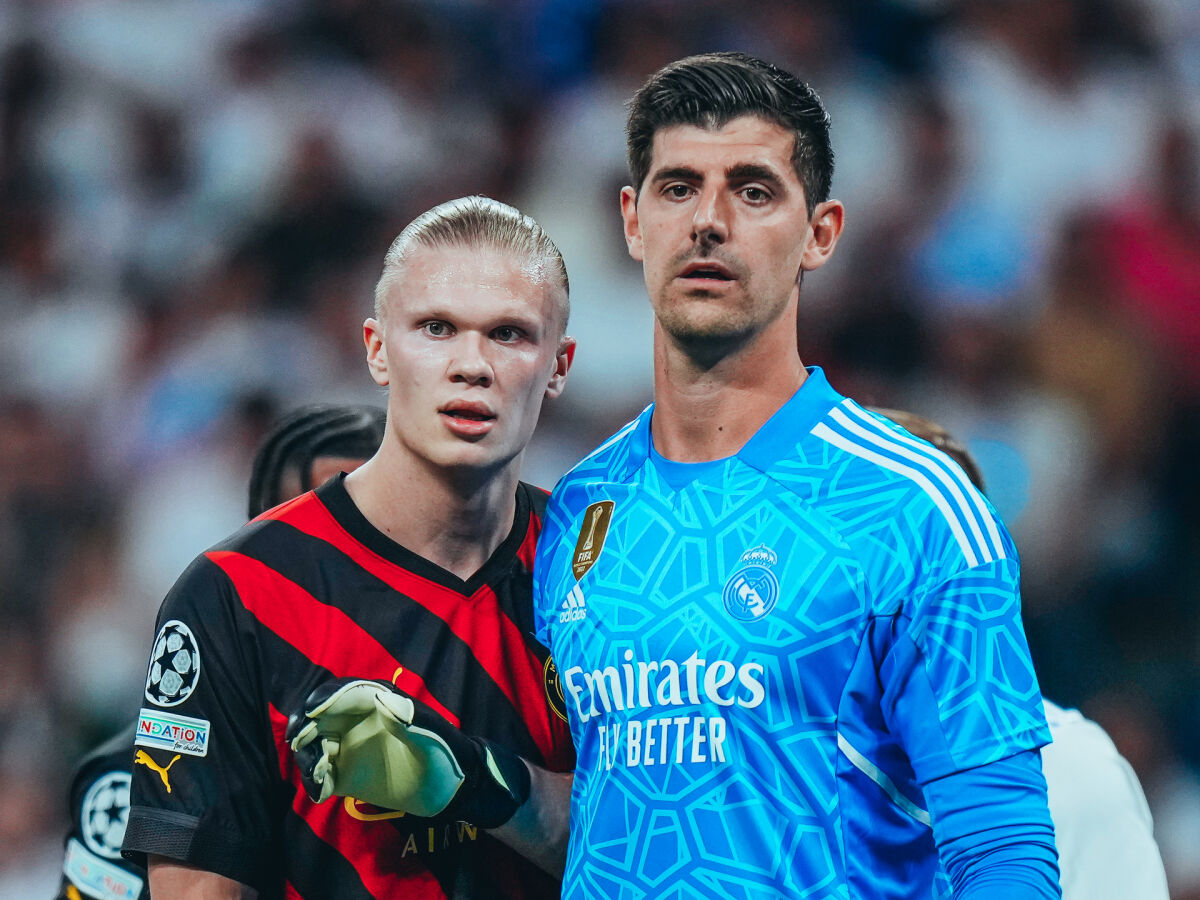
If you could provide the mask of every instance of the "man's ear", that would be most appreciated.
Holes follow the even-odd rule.
[[[363,325],[363,337],[367,355],[367,364],[372,378],[379,386],[387,386],[390,380],[383,325],[374,318],[367,318]]]
[[[556,356],[556,365],[547,386],[545,396],[552,399],[558,397],[564,389],[569,370],[573,362],[576,346],[576,342],[574,338],[565,335],[560,341]]]
[[[832,255],[844,226],[845,209],[842,203],[836,200],[829,200],[817,205],[810,220],[806,243],[801,262],[801,269],[806,271],[816,269],[824,265]]]
[[[626,186],[621,189],[620,200],[621,210],[624,226],[624,234],[629,254],[635,261],[643,262],[643,246],[637,207],[637,192],[632,186]]]

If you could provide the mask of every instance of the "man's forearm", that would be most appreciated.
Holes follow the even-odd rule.
[[[573,783],[573,773],[557,773],[548,771],[526,762],[531,774],[531,787],[529,797],[508,822],[488,832],[556,878],[561,879],[564,871],[569,833],[570,796]]]
[[[151,895],[156,898],[160,897],[175,900],[257,900],[258,892],[250,887],[215,873],[203,870],[163,857],[151,855],[148,859],[148,873]]]
[[[934,780],[923,785],[942,862],[954,888],[954,896],[963,900],[1045,900],[1061,897],[1053,826],[1046,800],[1046,785],[1036,749]]]

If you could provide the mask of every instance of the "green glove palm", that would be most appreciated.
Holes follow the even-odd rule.
[[[382,681],[335,679],[318,686],[307,698],[303,712],[290,717],[286,737],[295,755],[311,798],[320,803],[332,796],[350,796],[374,805],[424,817],[446,813],[489,829],[505,823],[529,795],[529,773],[518,756],[485,740],[465,735],[424,705]]]

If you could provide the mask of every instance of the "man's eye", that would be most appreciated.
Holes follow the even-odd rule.
[[[450,329],[447,323],[439,321],[432,321],[424,324],[423,328],[426,333],[432,336],[437,337],[445,336],[450,333]]]
[[[770,198],[770,194],[762,188],[750,186],[743,189],[742,193],[746,200],[756,203],[765,201]]]
[[[675,199],[684,199],[691,193],[691,189],[688,185],[682,184],[672,184],[667,187],[664,192],[669,197]]]
[[[494,330],[493,335],[495,339],[501,342],[511,342],[519,339],[522,333],[519,329],[509,326],[502,326]]]

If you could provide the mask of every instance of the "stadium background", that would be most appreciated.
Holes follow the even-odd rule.
[[[283,409],[311,400],[383,400],[366,374],[359,335],[384,248],[411,216],[438,201],[478,191],[515,204],[543,222],[568,260],[579,357],[565,397],[548,410],[527,461],[526,478],[546,486],[594,443],[636,413],[650,398],[650,317],[638,269],[623,253],[616,197],[624,178],[622,103],[644,75],[671,59],[706,49],[745,49],[792,68],[818,87],[832,114],[837,163],[833,193],[848,204],[848,231],[834,263],[805,281],[801,329],[805,361],[824,365],[836,386],[862,401],[909,408],[937,419],[969,443],[1024,557],[1025,620],[1046,694],[1100,720],[1135,767],[1149,796],[1175,899],[1200,896],[1200,49],[1200,6],[1191,0],[679,0],[412,0],[33,0],[0,5],[0,896],[48,897],[56,884],[69,769],[79,751],[125,722],[137,709],[155,608],[189,558],[243,521],[249,458],[266,425]]]

